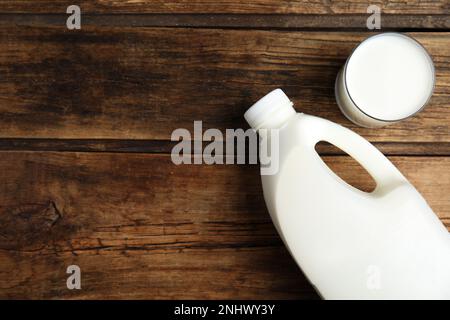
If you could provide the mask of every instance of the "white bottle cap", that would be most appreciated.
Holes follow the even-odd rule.
[[[295,109],[293,108],[293,104],[283,91],[280,89],[275,89],[255,103],[244,115],[244,117],[251,127],[256,130],[263,128],[271,129],[272,128],[278,128],[291,116],[296,113]]]

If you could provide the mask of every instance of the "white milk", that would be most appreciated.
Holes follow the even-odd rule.
[[[407,36],[397,33],[383,33],[369,38],[362,42],[351,55],[338,78],[336,94],[339,105],[346,116],[356,123],[366,126],[378,126],[377,120],[388,122],[394,122],[408,117],[414,114],[424,107],[431,95],[434,87],[434,69],[432,60],[428,53],[418,42]],[[365,115],[372,119],[366,119]]]
[[[325,299],[450,299],[450,237],[447,230],[418,192],[383,154],[366,140],[352,131],[326,120],[303,114],[296,114],[292,104],[283,92],[278,89],[261,99],[244,115],[249,124],[261,134],[261,129],[278,130],[280,139],[269,143],[279,143],[279,171],[272,175],[262,175],[264,197],[273,222],[293,257],[311,282]],[[313,147],[320,141],[327,141],[345,151],[363,166],[378,184],[373,192],[363,192],[348,184],[334,173],[322,160]]]

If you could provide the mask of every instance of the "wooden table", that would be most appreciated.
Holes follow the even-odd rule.
[[[366,29],[367,1],[316,1],[232,0],[150,1],[80,0],[83,28],[71,31],[66,28],[66,8],[74,1],[56,0],[0,1],[0,298],[109,298],[132,299],[211,298],[314,299],[318,297],[287,252],[274,229],[264,205],[257,165],[173,165],[170,156],[172,131],[177,128],[193,129],[193,120],[202,120],[204,128],[247,128],[241,115],[254,101],[272,89],[280,86],[291,97],[299,111],[323,117],[353,129],[371,141],[387,155],[424,196],[443,222],[450,228],[450,13],[448,1],[379,1],[369,1],[382,9],[382,30],[406,31],[420,41],[434,57],[437,80],[434,96],[426,109],[413,119],[381,129],[362,129],[346,120],[335,103],[333,87],[336,74],[355,45],[373,32]],[[326,162],[352,184],[365,188],[370,183],[364,172],[341,151],[323,145],[319,150]],[[67,290],[66,267],[77,264],[81,269],[82,290]]]

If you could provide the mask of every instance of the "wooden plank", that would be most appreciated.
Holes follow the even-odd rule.
[[[336,74],[356,44],[370,34],[366,33],[292,32],[244,30],[139,28],[87,27],[80,32],[70,32],[61,27],[5,27],[0,30],[0,138],[130,139],[145,139],[168,140],[176,127],[192,129],[194,120],[203,120],[205,128],[247,128],[242,116],[245,110],[262,95],[277,87],[282,87],[295,103],[297,110],[326,118],[352,128],[373,142],[419,142],[446,143],[450,142],[449,127],[450,111],[448,104],[450,93],[450,33],[412,33],[433,55],[437,72],[436,90],[429,106],[413,119],[381,129],[374,130],[358,128],[347,121],[338,109],[334,99],[334,81]]]
[[[310,30],[317,31],[321,30],[340,31],[367,31],[367,24],[368,14],[304,14],[300,15],[284,14],[165,14],[95,14],[83,13],[82,18],[82,27],[89,26],[158,27],[231,28]],[[382,16],[381,29],[385,31],[400,29],[407,31],[427,30],[434,31],[448,31],[450,27],[450,15],[438,15],[422,14],[418,15],[386,14]],[[23,26],[65,26],[68,14],[16,14],[0,13],[0,26],[10,25]]]
[[[273,0],[250,0],[245,2],[236,0],[221,1],[201,0],[182,1],[178,0],[159,1],[147,0],[121,1],[113,0],[80,0],[76,2],[84,12],[96,13],[209,13],[270,14],[274,13],[291,14],[336,14],[365,13],[369,5],[376,5],[380,7],[383,13],[414,14],[448,14],[450,7],[447,0],[421,1],[417,0],[407,1],[396,0],[392,1],[374,0],[369,1],[361,0],[344,1],[284,0],[279,1]],[[67,7],[74,2],[69,0],[24,0],[20,1],[8,0],[1,0],[0,5],[0,12],[39,13],[65,13]]]
[[[176,166],[171,163],[169,155],[51,152],[0,152],[0,298],[261,298],[318,298],[284,248],[271,223],[263,202],[257,166],[214,166],[200,165]],[[450,230],[450,157],[392,157],[391,159],[424,196],[438,215]],[[368,183],[363,173],[346,157],[324,157],[327,163],[353,184],[363,187]],[[82,290],[66,290],[66,266],[78,264],[82,271]]]

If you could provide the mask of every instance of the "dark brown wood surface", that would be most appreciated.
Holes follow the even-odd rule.
[[[2,173],[0,219],[1,230],[0,243],[0,298],[210,298],[313,298],[315,294],[284,248],[275,231],[264,206],[257,166],[210,166],[206,165],[174,166],[168,155],[89,153],[27,152],[2,152],[0,159]],[[450,229],[450,215],[448,193],[450,186],[450,158],[392,157],[391,159],[427,199],[432,207]],[[352,184],[363,188],[369,184],[363,171],[345,156],[324,157],[326,162]],[[82,267],[82,290],[69,291],[65,286],[65,268],[73,263]]]
[[[252,13],[275,14],[352,14],[356,13],[365,14],[369,5],[377,5],[387,14],[396,13],[404,15],[411,14],[448,14],[450,7],[448,1],[442,0],[423,1],[417,0],[408,1],[396,0],[392,1],[374,0],[369,1],[365,0],[339,1],[291,0],[251,0],[247,1],[233,0],[226,1],[196,0],[187,1],[173,0],[158,1],[150,0],[136,0],[132,1],[118,0],[81,0],[76,2],[85,12],[96,13],[109,13],[113,12],[124,13],[226,13],[248,14]],[[76,4],[70,0],[23,0],[19,1],[9,0],[1,0],[0,5],[0,12],[44,13],[63,13],[69,5]]]
[[[193,120],[203,120],[205,128],[247,128],[242,117],[244,111],[257,99],[272,89],[282,87],[295,103],[297,110],[329,119],[353,129],[371,141],[391,159],[424,196],[450,231],[450,14],[448,1],[375,1],[383,10],[383,30],[406,31],[420,41],[433,56],[436,69],[436,88],[432,100],[425,110],[412,119],[382,129],[364,129],[351,124],[339,111],[335,102],[333,88],[336,74],[355,45],[373,33],[365,30],[367,1],[284,1],[260,0],[246,1],[79,1],[84,15],[82,30],[69,32],[65,26],[67,0],[26,1],[0,1],[0,298],[194,299],[201,298],[293,299],[318,297],[284,247],[275,231],[264,204],[257,165],[193,165],[175,166],[170,160],[172,130],[182,127],[192,130]],[[327,164],[348,182],[362,189],[369,189],[372,185],[366,173],[338,149],[321,144],[317,149]],[[80,265],[82,272],[82,290],[66,289],[66,267],[71,264]]]
[[[450,96],[450,38],[447,33],[411,33],[432,53],[436,66],[436,87],[434,96],[427,109],[416,117],[383,130],[366,130],[351,124],[338,110],[334,97],[334,83],[337,72],[357,43],[366,37],[368,33],[263,31],[248,30],[196,29],[133,28],[87,27],[81,32],[71,32],[62,27],[5,27],[0,30],[0,113],[0,136],[7,138],[78,138],[149,139],[168,140],[175,128],[192,128],[194,120],[203,120],[205,129],[210,127],[223,129],[245,126],[242,114],[254,101],[272,89],[282,87],[295,103],[298,111],[321,116],[352,128],[374,142],[450,142],[449,125],[450,111],[447,104]]]

